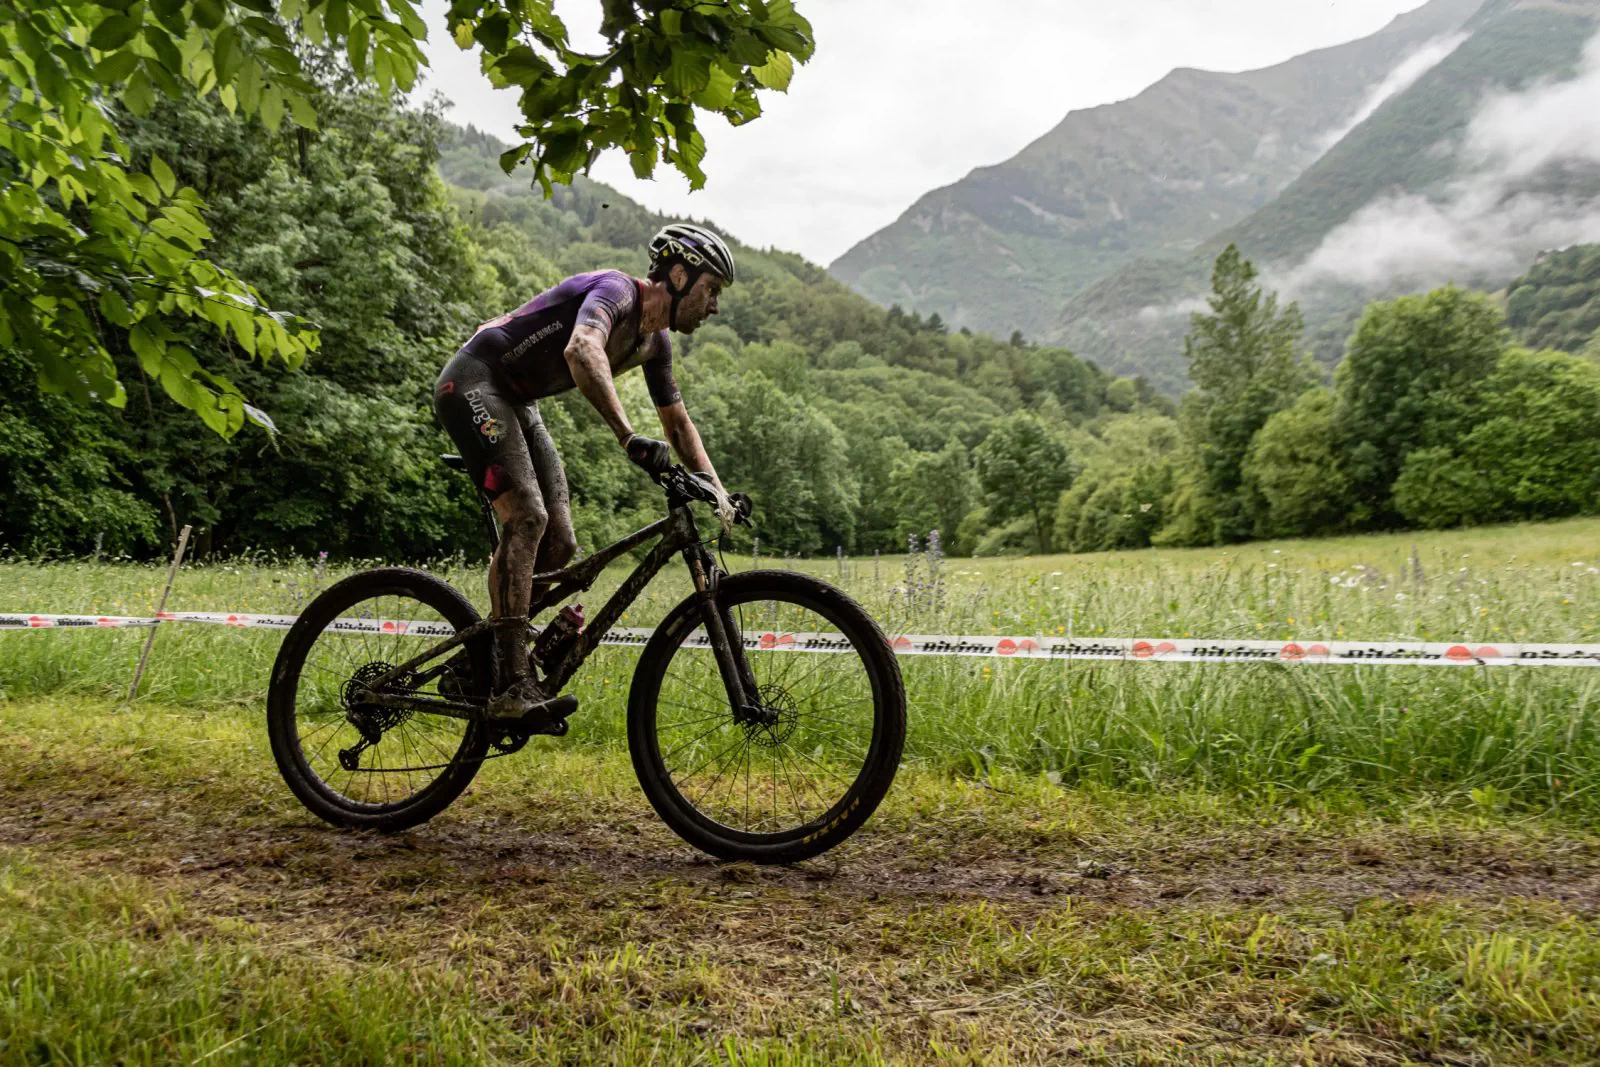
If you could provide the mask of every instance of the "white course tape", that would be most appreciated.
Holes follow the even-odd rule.
[[[1178,639],[1022,637],[941,635],[902,635],[891,641],[898,655],[993,657],[1031,660],[1165,662],[1442,666],[1565,666],[1600,667],[1600,645],[1507,643],[1346,642]],[[168,612],[156,617],[83,616],[54,614],[0,614],[0,629],[22,629],[150,627],[160,620],[261,629],[289,629],[297,616],[232,613]],[[744,639],[748,648],[780,652],[844,652],[851,647],[839,634],[751,632]],[[333,623],[335,630],[441,638],[455,632],[445,623],[410,620],[342,618]],[[655,631],[644,628],[613,628],[602,642],[611,645],[643,645]],[[704,633],[697,630],[686,642],[692,645],[706,645]]]

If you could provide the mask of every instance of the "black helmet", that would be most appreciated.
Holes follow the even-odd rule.
[[[690,286],[702,271],[710,272],[729,284],[735,283],[735,264],[730,250],[721,238],[709,229],[689,223],[670,223],[657,232],[650,242],[649,250],[652,275],[660,274],[664,279],[666,270],[674,263],[683,263],[690,273]]]

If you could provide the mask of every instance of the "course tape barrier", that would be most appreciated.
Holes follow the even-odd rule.
[[[898,655],[992,657],[1030,660],[1371,665],[1440,666],[1551,666],[1600,667],[1600,645],[1460,642],[1456,643],[1105,638],[903,635],[891,639]],[[296,622],[297,616],[232,613],[167,612],[155,617],[86,616],[53,614],[0,614],[0,630],[151,627],[162,621],[230,626],[238,628],[287,630]],[[838,633],[748,632],[743,642],[751,649],[785,652],[845,652],[851,647]],[[339,631],[427,637],[447,637],[455,630],[443,622],[343,617],[332,624]],[[645,628],[613,628],[602,644],[642,646],[655,631]],[[704,646],[708,641],[699,629],[687,638],[687,644]]]

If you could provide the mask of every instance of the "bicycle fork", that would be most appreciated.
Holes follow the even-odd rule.
[[[701,610],[701,618],[725,688],[735,720],[739,722],[763,721],[758,687],[745,654],[743,636],[729,611],[718,603],[717,595],[721,574],[714,560],[697,544],[686,556]]]

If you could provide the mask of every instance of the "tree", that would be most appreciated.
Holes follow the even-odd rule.
[[[1147,547],[1166,520],[1165,502],[1174,488],[1177,462],[1182,444],[1178,426],[1171,418],[1144,414],[1116,416],[1097,429],[1100,443],[1069,490],[1062,493],[1057,506],[1053,535],[1057,547],[1074,552]]]
[[[925,535],[934,528],[941,531],[946,551],[954,556],[968,554],[973,546],[962,542],[959,534],[961,521],[976,504],[977,486],[967,451],[957,438],[952,437],[940,452],[915,452],[904,456],[895,464],[891,482],[898,523],[896,542],[903,544],[907,534]]]
[[[1396,525],[1404,519],[1392,502],[1392,489],[1408,454],[1419,449],[1447,447],[1465,431],[1484,386],[1506,349],[1507,339],[1499,311],[1486,296],[1450,286],[1423,295],[1402,297],[1368,306],[1347,346],[1347,356],[1336,372],[1334,418],[1345,468],[1350,475],[1354,522],[1369,526]]]
[[[988,501],[990,520],[998,525],[1023,516],[1030,520],[1040,552],[1051,551],[1050,530],[1058,495],[1072,484],[1075,472],[1066,446],[1041,419],[1029,412],[1018,412],[997,422],[975,453],[977,478]]]
[[[1314,536],[1335,532],[1349,523],[1349,478],[1342,466],[1333,421],[1334,400],[1330,389],[1318,388],[1305,391],[1291,407],[1273,414],[1255,435],[1243,468],[1243,481],[1265,505],[1256,517],[1255,536],[1266,538]]]
[[[1463,434],[1453,443],[1409,452],[1394,488],[1395,506],[1406,519],[1424,526],[1438,527],[1524,519],[1549,519],[1600,511],[1600,366],[1589,360],[1554,352],[1533,353],[1514,348],[1501,361],[1482,389],[1481,400]]]
[[[1308,361],[1295,350],[1304,326],[1297,304],[1279,310],[1276,294],[1267,294],[1257,282],[1257,269],[1231,244],[1215,260],[1208,314],[1194,313],[1184,347],[1196,392],[1185,399],[1184,415],[1202,476],[1197,488],[1208,500],[1212,541],[1226,543],[1251,536],[1259,506],[1244,484],[1242,469],[1252,438],[1273,414],[1289,406],[1314,379]]]
[[[301,129],[315,130],[314,88],[303,65],[307,48],[338,50],[358,77],[372,79],[385,94],[413,86],[427,29],[408,0],[152,0],[148,4],[79,0],[21,0],[0,8],[0,70],[6,84],[0,154],[0,347],[21,351],[44,389],[82,402],[127,403],[112,351],[125,345],[168,395],[227,437],[249,420],[272,426],[229,378],[201,366],[177,329],[184,319],[206,320],[253,359],[297,367],[317,342],[308,322],[267,309],[246,279],[222,269],[204,255],[212,236],[199,193],[178,183],[170,159],[132,159],[116,125],[116,100],[136,117],[151,113],[158,91],[173,101],[216,93],[222,103],[276,131],[286,117]],[[483,68],[495,84],[520,88],[524,142],[501,157],[506,171],[529,159],[548,196],[551,178],[567,182],[602,149],[622,147],[640,176],[649,176],[662,155],[700,187],[705,146],[695,124],[696,109],[716,111],[738,125],[760,115],[757,89],[787,89],[795,62],[812,54],[810,27],[787,0],[731,0],[718,6],[602,0],[608,53],[596,57],[575,51],[549,0],[452,0],[445,23],[459,46],[481,48]]]

